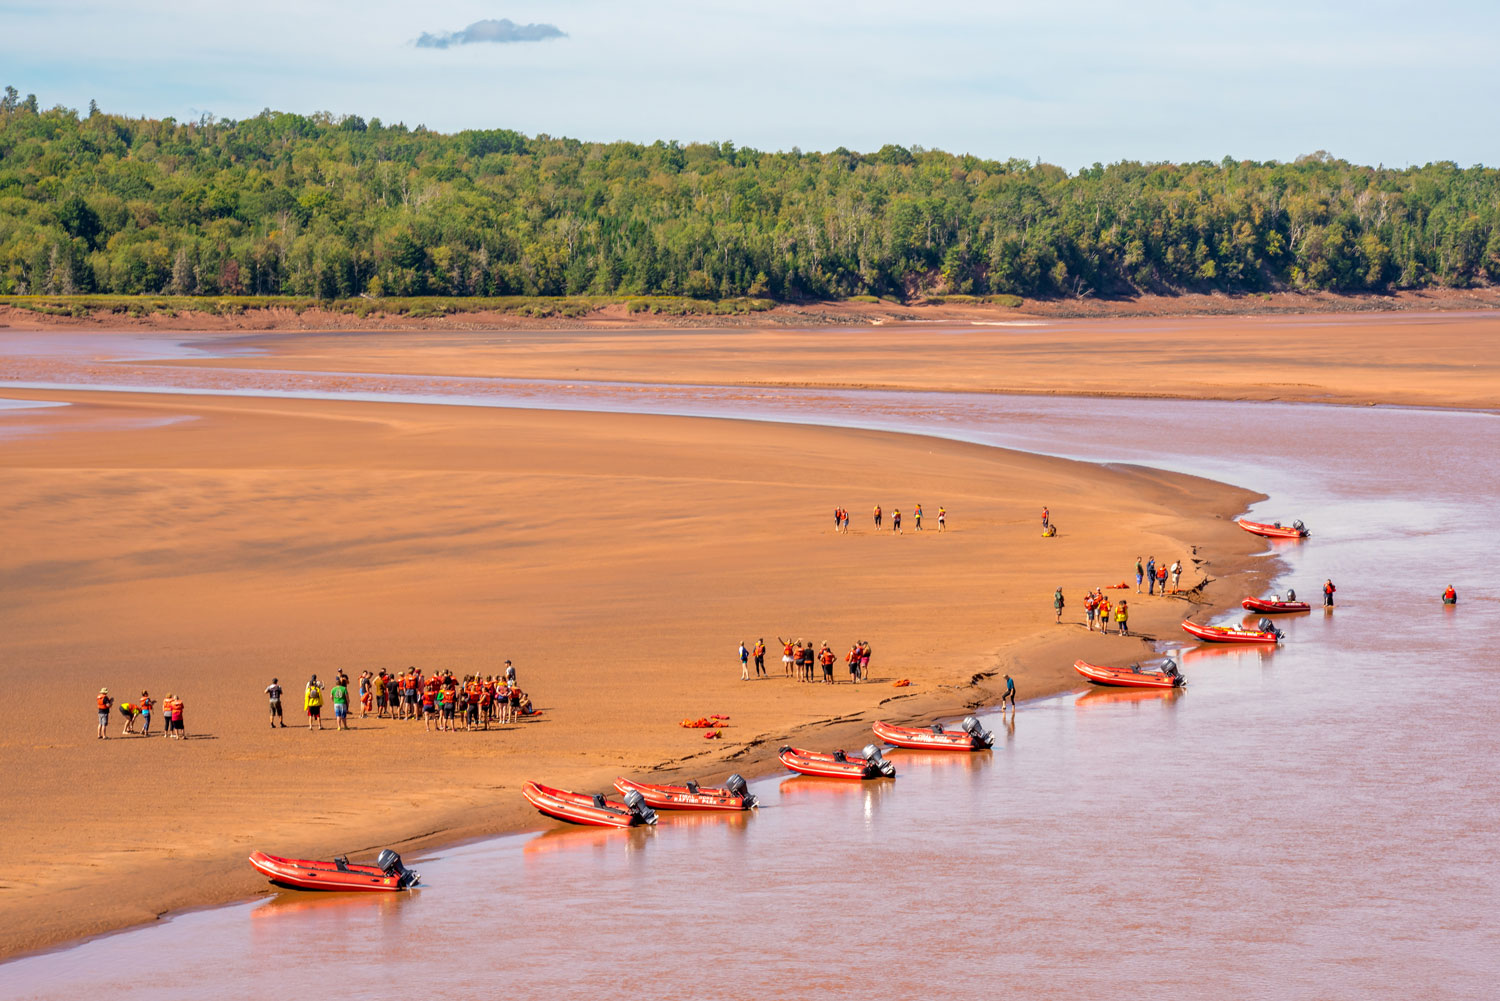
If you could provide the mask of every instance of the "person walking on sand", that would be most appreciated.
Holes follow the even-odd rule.
[[[1334,604],[1334,595],[1336,588],[1331,579],[1326,579],[1322,590],[1324,598],[1323,603],[1325,608],[1332,608]]]
[[[743,640],[742,640],[738,648],[738,652],[742,675],[741,680],[749,680],[749,662],[750,652]]]
[[[110,711],[113,705],[113,700],[109,693],[107,688],[101,688],[97,697],[98,719],[98,731],[97,735],[99,739],[107,739],[107,730],[110,720]]]
[[[835,529],[836,533],[839,532],[842,522],[842,509],[836,506],[833,513],[835,521]]]
[[[1014,710],[1015,704],[1015,684],[1013,679],[1010,675],[1006,674],[1004,678],[1006,685],[1000,704],[1003,710],[1008,701],[1010,706]]]
[[[140,708],[142,723],[141,736],[149,736],[153,709],[155,702],[150,696],[148,691],[143,690],[137,704]]]
[[[321,719],[321,710],[323,703],[323,690],[315,674],[310,677],[304,691],[304,709],[308,719],[308,729],[322,730]]]
[[[899,509],[894,509],[892,515],[893,534],[903,534],[901,526],[901,514]]]
[[[1164,596],[1167,592],[1167,580],[1168,570],[1165,561],[1157,567],[1156,574],[1157,588],[1158,594]]]
[[[881,530],[882,526],[882,509],[878,504],[874,507],[873,514],[874,526],[877,532]]]
[[[941,533],[945,531],[946,513],[945,507],[940,506],[937,518],[938,526],[938,531]]]
[[[923,514],[921,505],[919,502],[915,507],[913,514],[914,531],[922,531],[922,518]]]
[[[1041,522],[1044,530],[1050,527],[1050,512],[1048,508],[1044,506],[1041,517]]]
[[[1065,600],[1061,586],[1057,586],[1053,598],[1056,621],[1060,625],[1065,604]]]
[[[759,638],[753,652],[755,668],[755,674],[757,678],[763,678],[767,676],[765,665],[766,645],[763,638]]]
[[[1093,632],[1097,606],[1097,600],[1095,594],[1091,591],[1085,593],[1084,606],[1088,631]]]
[[[1155,593],[1156,576],[1156,562],[1153,554],[1148,559],[1145,573],[1147,588],[1147,594],[1151,595]]]
[[[333,708],[337,730],[347,730],[347,719],[349,703],[349,693],[347,685],[342,677],[338,677],[335,684],[330,691],[330,697]]]
[[[1107,635],[1109,632],[1109,625],[1112,608],[1107,596],[1103,596],[1100,591],[1098,614],[1102,633]]]
[[[1179,588],[1182,571],[1182,565],[1179,559],[1174,561],[1170,570],[1172,593],[1175,594],[1179,592]]]
[[[184,713],[185,715],[185,705],[182,699],[169,694],[167,708],[170,718],[170,727],[176,739],[186,740]]]
[[[1137,585],[1137,594],[1140,594],[1145,571],[1141,557],[1138,555],[1135,567],[1135,577]]]
[[[1122,598],[1117,607],[1115,614],[1115,618],[1120,635],[1129,637],[1128,624],[1128,602]]]

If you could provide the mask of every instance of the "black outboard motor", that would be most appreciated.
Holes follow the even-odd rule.
[[[865,746],[862,753],[867,762],[867,768],[886,777],[895,777],[895,768],[892,763],[884,759],[878,746],[874,743]]]
[[[398,886],[405,888],[416,884],[420,881],[418,873],[405,867],[398,853],[389,849],[384,849],[377,855],[376,864],[387,876],[392,876],[398,878]]]
[[[633,815],[640,819],[642,823],[653,825],[658,821],[655,812],[646,802],[641,793],[637,790],[631,789],[624,794],[623,801]]]
[[[984,729],[976,717],[971,715],[965,717],[961,723],[961,728],[977,741],[987,747],[992,745],[993,735]]]
[[[1161,669],[1163,674],[1167,677],[1172,679],[1174,686],[1179,686],[1185,683],[1185,679],[1182,676],[1176,663],[1169,657],[1163,664]]]
[[[729,776],[724,785],[725,790],[731,795],[740,797],[747,809],[758,806],[758,799],[749,793],[747,784],[741,775],[736,773]]]
[[[1297,530],[1300,534],[1304,535],[1308,534],[1304,524],[1301,520],[1295,520],[1292,525],[1293,529]]]
[[[1283,633],[1268,619],[1263,617],[1258,621],[1258,629],[1263,632],[1274,634],[1279,639],[1283,637]]]

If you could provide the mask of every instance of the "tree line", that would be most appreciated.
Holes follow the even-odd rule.
[[[1320,153],[1282,162],[1113,163],[1070,172],[1053,165],[887,145],[875,152],[767,152],[723,143],[597,143],[496,129],[447,134],[356,117],[266,111],[241,121],[150,119],[40,105],[9,86],[0,100],[0,294],[118,294],[356,296],[652,295],[794,299],[879,295],[905,299],[932,294],[1075,296],[1187,291],[1367,290],[1484,284],[1500,279],[1500,180],[1495,169],[1442,162],[1398,169],[1355,165]]]

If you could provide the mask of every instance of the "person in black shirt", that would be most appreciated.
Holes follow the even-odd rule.
[[[283,714],[281,701],[282,695],[282,689],[277,679],[273,678],[272,682],[265,690],[269,700],[270,726],[275,729],[278,725],[284,728]]]

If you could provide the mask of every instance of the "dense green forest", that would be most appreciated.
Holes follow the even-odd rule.
[[[1359,291],[1500,281],[1500,171],[1443,162],[1403,169],[1367,168],[1318,154],[1294,162],[1115,163],[1069,173],[1057,166],[887,145],[876,152],[767,152],[721,143],[596,143],[502,130],[470,130],[451,135],[353,117],[265,112],[248,120],[156,120],[41,106],[8,87],[0,104],[0,294],[116,293],[120,294],[354,296],[652,295],[797,299],[938,294],[1072,296],[1203,290],[1334,289]]]

